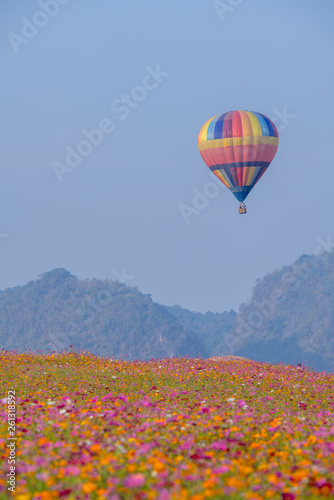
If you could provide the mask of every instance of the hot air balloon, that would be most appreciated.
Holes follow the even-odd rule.
[[[198,136],[198,145],[201,156],[210,169],[234,195],[240,203],[239,208],[239,213],[246,213],[246,207],[244,201],[250,192],[265,172],[276,154],[279,140],[277,128],[271,120],[262,114],[255,112],[236,110],[217,115],[206,122],[201,129]]]

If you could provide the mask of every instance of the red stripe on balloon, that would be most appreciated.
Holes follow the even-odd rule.
[[[232,123],[233,113],[232,111],[228,113],[224,119],[223,126],[223,133],[222,137],[225,138],[232,138],[233,136]]]
[[[242,123],[241,116],[238,110],[233,113],[232,122],[232,127],[233,137],[242,137],[243,135]]]

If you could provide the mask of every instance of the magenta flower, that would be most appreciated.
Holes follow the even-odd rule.
[[[65,469],[65,475],[76,476],[80,474],[80,470],[79,467],[71,465],[68,465]]]
[[[145,483],[146,479],[144,475],[140,473],[130,474],[125,480],[125,484],[124,482],[125,487],[130,488],[135,488],[142,487]]]
[[[66,489],[59,492],[59,497],[68,496],[71,492],[73,490],[69,489]]]
[[[227,466],[219,466],[221,467],[214,468],[212,469],[212,473],[217,474],[222,474],[227,472],[231,469]]]

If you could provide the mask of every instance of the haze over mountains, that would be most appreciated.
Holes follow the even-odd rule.
[[[256,282],[250,302],[241,305],[238,313],[232,310],[228,312],[203,314],[190,311],[179,306],[168,307],[153,302],[150,295],[143,294],[137,289],[114,281],[80,280],[64,269],[55,269],[22,286],[7,289],[0,293],[0,348],[48,352],[68,347],[72,345],[102,356],[125,356],[129,359],[146,359],[179,356],[206,357],[225,354],[238,354],[258,361],[281,362],[292,364],[302,363],[318,370],[334,371],[334,251],[329,251],[316,256],[302,256],[291,266],[286,266],[269,274]]]

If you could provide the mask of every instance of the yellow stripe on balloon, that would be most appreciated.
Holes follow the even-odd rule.
[[[239,111],[240,117],[241,117],[242,127],[242,133],[243,137],[251,137],[255,134],[253,134],[253,130],[252,123],[249,116],[247,112],[243,111]]]
[[[230,188],[231,186],[231,185],[228,181],[224,176],[220,170],[217,170],[213,172],[223,183],[226,187]]]
[[[248,116],[251,122],[252,130],[252,136],[262,136],[262,131],[260,123],[258,119],[255,115],[250,112],[246,111],[246,113]]]
[[[252,181],[254,175],[260,167],[252,166],[250,167],[246,167],[249,169],[247,178],[246,183],[245,185],[247,186],[251,185]]]
[[[207,134],[208,128],[212,120],[218,116],[219,115],[216,115],[211,118],[205,123],[200,131],[198,138],[198,142],[205,141],[206,141],[207,137]]]
[[[200,151],[208,149],[212,149],[222,147],[244,145],[260,144],[263,145],[274,145],[278,146],[279,141],[279,137],[265,136],[259,136],[257,137],[238,137],[212,140],[200,142],[198,145]]]

